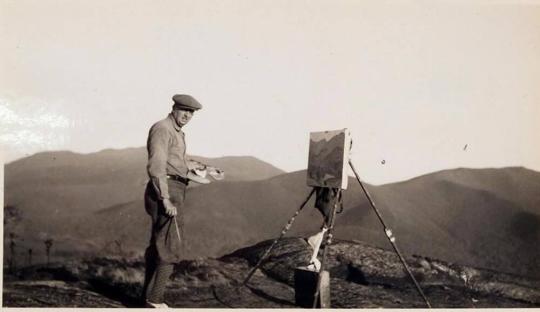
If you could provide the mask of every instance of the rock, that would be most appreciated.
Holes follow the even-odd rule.
[[[97,293],[86,290],[75,284],[71,284],[61,281],[54,281],[47,280],[43,281],[18,281],[4,284],[3,295],[3,306],[14,307],[78,307],[101,308],[112,308],[125,307],[120,303]]]
[[[294,268],[307,264],[311,252],[302,238],[286,238],[279,242],[260,268],[252,277],[246,287],[241,283],[272,241],[265,241],[253,246],[244,248],[219,259],[200,259],[178,263],[165,293],[165,299],[169,306],[176,308],[295,308]],[[54,264],[47,268],[37,266],[21,269],[14,275],[4,274],[3,305],[7,307],[87,307],[96,308],[119,307],[138,307],[145,264],[139,259],[96,258],[88,260]],[[425,304],[409,278],[397,256],[391,251],[376,248],[360,242],[337,241],[329,247],[326,267],[330,273],[330,295],[332,308],[424,308]],[[413,256],[405,258],[412,272],[417,277],[424,292],[434,308],[524,308],[540,306],[540,281],[518,276],[448,263],[438,260]]]

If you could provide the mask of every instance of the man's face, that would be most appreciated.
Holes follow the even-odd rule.
[[[175,109],[171,112],[177,124],[182,127],[183,126],[187,124],[191,119],[194,113],[194,111],[193,110],[183,109]]]

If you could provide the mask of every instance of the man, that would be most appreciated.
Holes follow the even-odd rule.
[[[147,185],[145,193],[145,208],[152,220],[152,226],[150,243],[145,254],[146,266],[145,279],[143,289],[143,297],[146,307],[157,308],[166,308],[164,301],[165,286],[173,271],[173,264],[181,260],[181,250],[183,239],[182,231],[183,227],[183,205],[187,186],[189,181],[188,174],[192,165],[186,158],[186,145],[182,129],[191,119],[195,111],[201,109],[202,105],[191,96],[182,94],[173,96],[174,103],[170,114],[164,119],[154,124],[150,129],[147,142],[148,160],[147,169],[150,180]]]

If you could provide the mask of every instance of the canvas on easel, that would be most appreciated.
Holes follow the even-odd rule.
[[[350,132],[347,128],[340,130],[313,132],[310,133],[310,140],[308,166],[307,175],[307,186],[322,187],[346,189],[348,181],[347,171],[349,152],[351,145],[351,139]]]

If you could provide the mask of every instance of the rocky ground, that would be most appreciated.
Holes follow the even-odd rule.
[[[170,306],[180,308],[295,308],[294,268],[306,264],[310,254],[307,243],[301,238],[286,238],[279,243],[261,268],[255,273],[246,287],[241,287],[241,282],[272,241],[267,241],[238,251],[218,259],[205,259],[184,261],[176,265],[174,274],[166,292],[166,301]],[[27,267],[12,273],[4,272],[3,297],[3,307],[138,307],[144,268],[142,260],[99,259],[52,264],[49,268],[39,266]],[[328,265],[331,277],[331,305],[336,308],[422,308],[425,304],[394,253],[357,242],[338,241],[329,248]],[[493,307],[518,308],[540,307],[540,281],[518,276],[453,264],[418,256],[407,257],[407,261],[433,308],[484,308]]]

